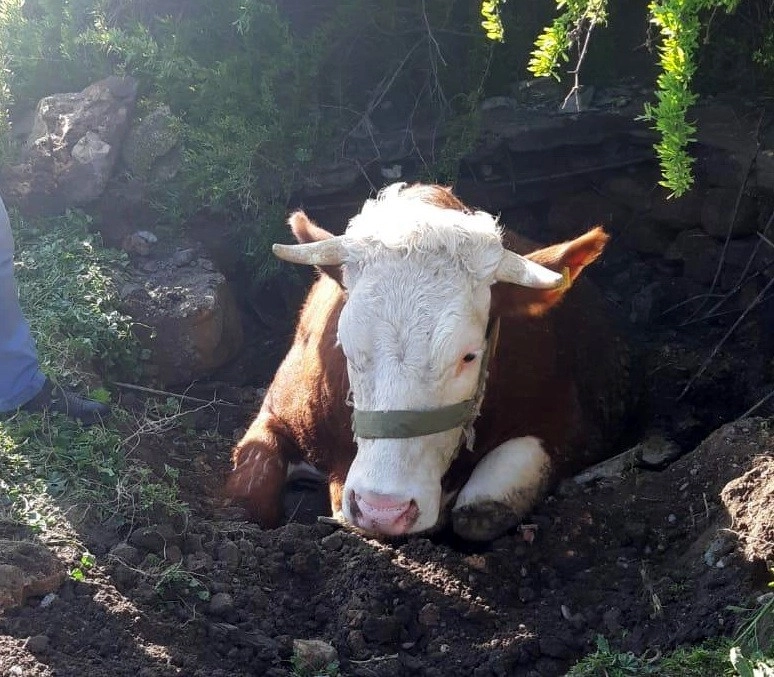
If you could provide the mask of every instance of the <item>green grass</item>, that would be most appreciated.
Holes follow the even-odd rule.
[[[177,426],[183,417],[149,401],[142,412],[129,412],[116,403],[111,404],[113,416],[105,423],[86,428],[62,415],[17,413],[0,419],[0,518],[23,522],[39,532],[62,532],[63,524],[75,524],[83,520],[109,521],[115,527],[145,519],[150,515],[183,513],[188,509],[179,496],[176,470],[166,465],[156,471],[138,458],[137,449],[145,439]],[[68,212],[64,217],[31,224],[12,214],[16,243],[16,272],[22,305],[33,332],[43,370],[64,387],[74,387],[107,404],[115,399],[108,387],[111,379],[136,379],[141,373],[144,354],[132,331],[132,320],[121,312],[117,290],[127,263],[126,254],[102,247],[98,237],[88,232],[88,219],[79,212]],[[67,538],[77,538],[71,530]]]

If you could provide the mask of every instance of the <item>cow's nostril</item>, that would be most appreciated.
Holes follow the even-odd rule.
[[[383,533],[395,535],[408,532],[418,518],[419,510],[415,500],[390,495],[367,492],[360,493],[352,492],[351,497],[351,510],[353,519],[358,526]]]

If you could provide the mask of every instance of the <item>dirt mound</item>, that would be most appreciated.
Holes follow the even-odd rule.
[[[691,453],[661,472],[634,471],[621,480],[573,490],[547,499],[530,519],[534,541],[518,531],[475,551],[445,535],[384,543],[320,524],[290,524],[270,532],[242,522],[196,518],[182,530],[166,524],[135,531],[126,544],[102,539],[89,545],[109,565],[89,572],[86,582],[68,581],[53,600],[35,600],[0,620],[0,673],[32,675],[205,675],[290,675],[293,639],[322,639],[336,647],[342,675],[510,675],[535,677],[561,675],[577,657],[594,649],[596,636],[605,635],[613,646],[639,653],[732,633],[741,619],[727,605],[750,604],[762,591],[746,558],[770,552],[749,544],[771,543],[772,512],[772,440],[766,420],[754,419],[724,426]],[[212,486],[212,468],[225,472],[227,452],[209,449],[209,463],[183,466],[192,487]],[[730,525],[740,537],[738,552],[726,534]],[[199,466],[211,474],[209,484],[193,475]],[[199,495],[196,505],[203,511],[208,501]]]
[[[731,528],[740,541],[740,548],[746,558],[774,563],[774,455],[755,457],[751,469],[742,476],[730,482],[722,491],[721,498],[731,517]]]

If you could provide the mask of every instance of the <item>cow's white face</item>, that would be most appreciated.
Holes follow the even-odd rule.
[[[379,205],[358,215],[346,234],[351,258],[344,268],[344,284],[349,294],[339,321],[339,341],[347,359],[352,401],[357,410],[371,411],[404,410],[425,411],[461,402],[476,396],[491,300],[490,288],[503,251],[495,221],[490,215],[472,215],[417,203],[403,219],[400,211],[391,214]],[[391,535],[424,531],[434,526],[439,518],[442,500],[441,481],[458,450],[463,429],[459,428],[408,439],[357,439],[357,454],[345,482],[342,507],[345,519],[364,529]]]

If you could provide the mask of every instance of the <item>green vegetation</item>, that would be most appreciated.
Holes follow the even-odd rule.
[[[697,646],[681,648],[667,655],[655,655],[637,656],[630,652],[616,652],[607,639],[601,636],[597,637],[597,650],[582,659],[567,673],[567,677],[624,677],[646,675],[661,677],[766,677],[774,676],[774,597],[754,609],[734,608],[744,619],[734,638],[708,641]],[[774,581],[769,585],[774,589]]]
[[[164,221],[174,227],[205,208],[232,223],[256,279],[269,275],[278,264],[270,253],[270,243],[287,236],[285,222],[287,198],[302,177],[313,181],[316,167],[338,162],[353,143],[373,154],[372,164],[381,162],[379,147],[370,141],[388,124],[409,126],[418,119],[439,129],[439,137],[429,155],[425,149],[423,175],[445,180],[455,179],[457,161],[473,141],[474,115],[489,63],[490,47],[476,30],[478,8],[468,0],[389,0],[340,0],[303,12],[271,0],[197,0],[131,3],[114,0],[0,0],[0,133],[6,158],[9,154],[6,109],[25,111],[43,95],[75,90],[111,73],[133,75],[140,82],[139,116],[145,116],[161,105],[168,105],[183,150],[180,169],[174,178],[154,187],[150,199]],[[451,122],[450,135],[441,132]]]
[[[185,512],[186,507],[178,497],[175,469],[167,467],[157,472],[132,455],[139,439],[180,423],[181,415],[166,408],[162,413],[154,401],[149,401],[142,415],[132,414],[113,403],[114,417],[107,423],[86,428],[64,416],[17,413],[0,421],[0,516],[20,521],[41,532],[62,523],[64,506],[80,505],[80,511],[68,512],[70,519],[110,520],[115,526],[140,520],[160,511],[165,514]],[[84,215],[73,213],[45,224],[46,230],[12,215],[19,254],[17,272],[22,304],[35,336],[43,369],[65,385],[85,388],[99,381],[101,376],[132,378],[140,372],[141,351],[131,331],[131,321],[119,312],[116,288],[126,261],[124,254],[102,248],[97,239],[87,233]],[[92,388],[88,394],[104,401],[112,399],[108,389]],[[83,574],[87,568],[83,561],[73,575]]]

